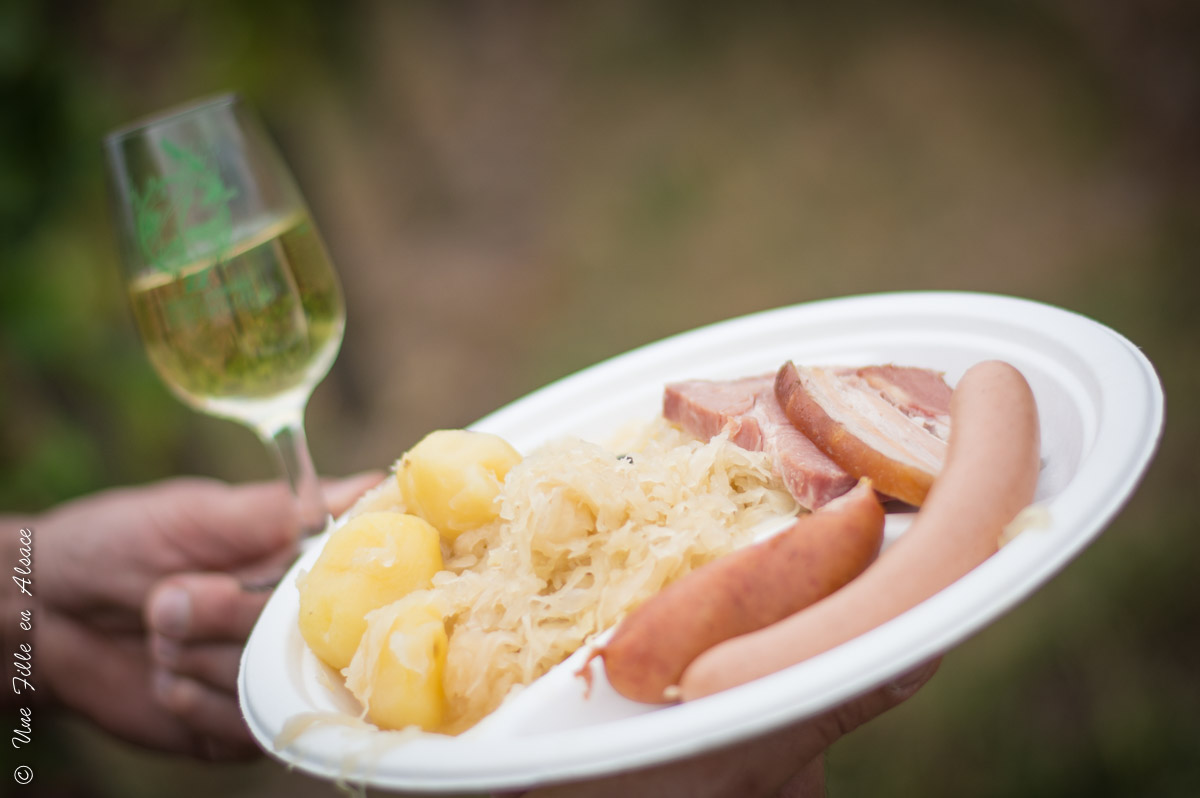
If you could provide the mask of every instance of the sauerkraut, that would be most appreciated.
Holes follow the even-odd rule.
[[[533,681],[597,634],[614,625],[634,607],[689,571],[753,539],[753,528],[766,519],[797,512],[797,506],[772,469],[767,455],[742,449],[722,435],[704,444],[660,419],[624,439],[619,451],[575,438],[556,440],[534,451],[509,471],[500,495],[498,520],[462,534],[444,547],[445,569],[434,576],[432,594],[445,619],[449,638],[444,683],[448,706],[445,733],[461,733],[495,709],[514,690]],[[399,497],[390,492],[366,496],[352,514],[396,503]]]

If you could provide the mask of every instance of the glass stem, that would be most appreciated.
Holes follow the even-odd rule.
[[[270,448],[274,448],[297,502],[301,539],[322,533],[331,519],[322,494],[318,477],[309,452],[303,424],[303,407],[285,416],[273,429],[260,429],[260,435]]]

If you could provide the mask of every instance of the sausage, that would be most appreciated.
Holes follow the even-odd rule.
[[[624,697],[649,704],[671,701],[670,691],[692,658],[721,641],[769,625],[828,595],[861,573],[879,553],[883,539],[884,512],[868,480],[862,480],[855,488],[813,513],[799,518],[790,527],[767,540],[736,551],[695,570],[658,593],[623,620],[608,643],[588,658],[602,657],[609,682]],[[582,674],[590,673],[586,662]]]
[[[989,360],[969,368],[953,392],[951,403],[951,429],[946,462],[910,528],[857,579],[827,598],[768,627],[716,645],[695,659],[680,678],[680,697],[687,701],[767,675],[834,647],[893,618],[945,588],[996,552],[1002,528],[1032,501],[1039,470],[1040,437],[1035,399],[1022,374],[1009,364]]]

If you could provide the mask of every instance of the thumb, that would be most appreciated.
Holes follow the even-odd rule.
[[[906,701],[930,680],[939,667],[942,658],[938,657],[914,668],[888,683],[835,708],[815,720],[815,727],[822,741],[822,749],[826,748],[838,739],[878,716]]]
[[[799,761],[809,761],[785,782],[776,794],[778,798],[808,798],[825,795],[824,752],[838,739],[874,718],[899,705],[916,693],[937,671],[940,661],[938,657],[912,669],[890,682],[813,719],[801,727],[801,740],[797,748]]]
[[[219,570],[276,556],[295,547],[298,531],[296,500],[283,482],[249,483],[231,486],[213,482],[186,482],[176,487],[178,492],[174,497],[190,520],[191,534],[185,531],[177,543],[190,554],[192,570]],[[379,472],[369,472],[340,479],[321,481],[331,514],[341,514],[365,491],[379,482],[383,475]]]
[[[330,513],[335,517],[341,515],[359,498],[367,491],[379,484],[385,477],[385,472],[373,470],[339,479],[327,479],[322,481],[322,490]]]

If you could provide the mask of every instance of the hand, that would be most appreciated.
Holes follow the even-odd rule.
[[[911,697],[932,677],[941,661],[935,659],[878,688],[825,713],[769,734],[709,753],[645,770],[635,771],[580,784],[568,784],[515,794],[525,798],[649,798],[659,796],[684,795],[695,798],[820,798],[825,795],[824,752],[841,737]]]
[[[296,550],[295,504],[282,482],[231,486],[214,480],[174,479],[143,487],[105,491],[60,506],[33,524],[37,549],[36,593],[41,602],[35,646],[39,672],[57,700],[115,735],[149,747],[212,759],[242,759],[258,753],[237,705],[236,680],[242,646],[270,591],[247,589],[243,586],[272,572],[276,580]],[[324,485],[331,512],[340,513],[383,476],[375,472]]]

